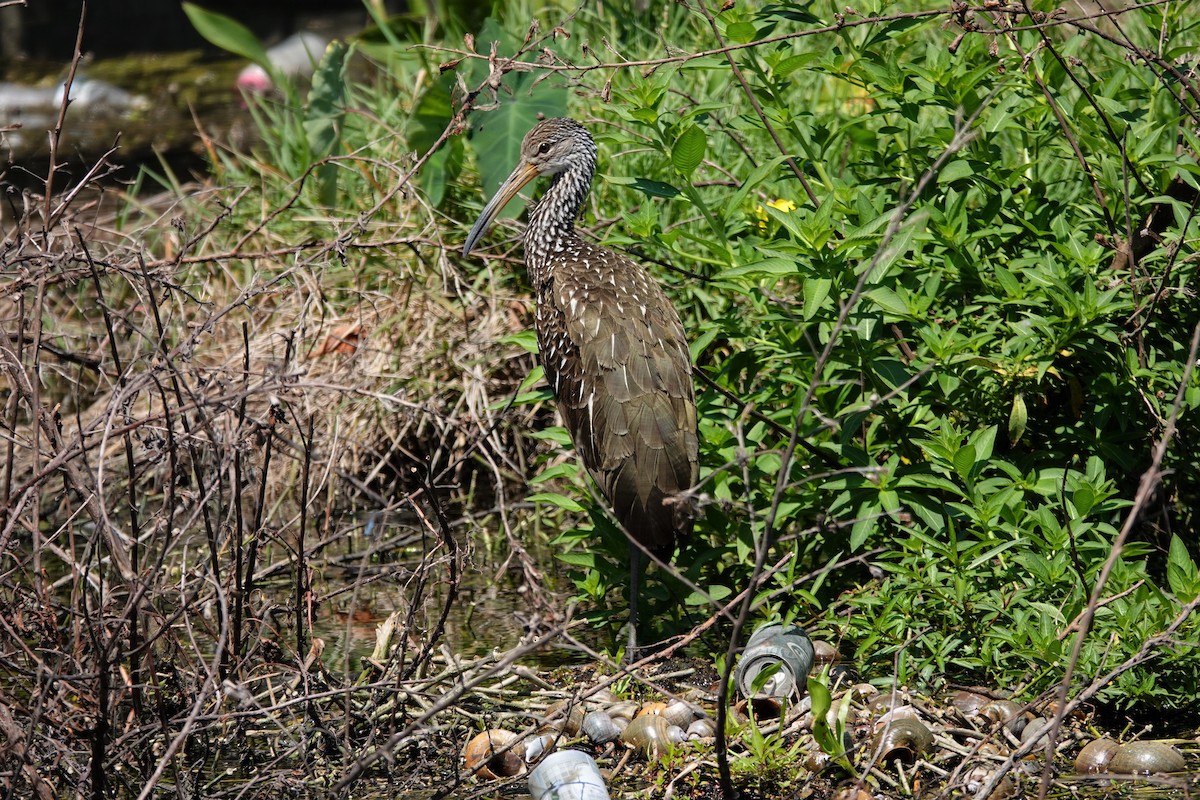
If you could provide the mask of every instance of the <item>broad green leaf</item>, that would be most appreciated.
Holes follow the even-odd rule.
[[[1169,547],[1167,569],[1168,582],[1172,592],[1181,602],[1191,602],[1200,592],[1200,573],[1195,562],[1190,556],[1186,546],[1178,535],[1173,535]]]
[[[525,135],[543,118],[560,117],[566,113],[566,91],[547,80],[536,85],[529,73],[511,73],[504,78],[503,86],[511,88],[511,96],[502,95],[501,105],[492,112],[475,114],[476,125],[470,140],[475,151],[485,192],[489,197],[497,190],[519,161],[521,144]],[[524,205],[517,197],[510,203],[506,213],[516,215]]]
[[[529,431],[525,435],[537,440],[551,442],[563,447],[570,447],[573,443],[569,432],[565,427],[556,425],[541,429]],[[571,467],[571,475],[578,473],[577,468]]]
[[[1095,505],[1096,496],[1092,487],[1086,483],[1078,487],[1073,493],[1071,499],[1077,513],[1080,518],[1086,517]]]
[[[652,196],[666,198],[672,198],[681,194],[681,191],[670,184],[659,181],[641,178],[636,178],[630,183],[633,187],[647,195]]]
[[[1008,432],[1010,444],[1016,444],[1021,438],[1026,430],[1028,419],[1025,401],[1022,393],[1018,392],[1014,395],[1009,417]]]
[[[545,401],[553,398],[553,394],[545,383],[544,371],[541,365],[536,365],[519,385],[517,397],[512,399],[506,398],[497,399],[488,406],[493,410],[498,410],[506,408],[511,405],[519,405]]]
[[[782,163],[786,160],[787,156],[778,156],[760,164],[743,181],[739,188],[724,204],[723,215],[727,226],[735,213],[742,213],[742,206],[750,192],[759,188],[766,178],[775,172]]]
[[[323,158],[333,153],[340,138],[340,125],[345,112],[344,102],[345,88],[345,69],[349,48],[344,42],[334,41],[328,47],[317,66],[308,95],[304,127],[313,159]]]
[[[625,224],[626,232],[634,237],[649,238],[657,228],[659,216],[658,209],[654,203],[647,202],[641,204],[636,211],[625,216]]]
[[[585,510],[576,500],[557,493],[535,493],[526,498],[527,501],[535,503],[548,503],[572,512],[581,513]]]
[[[1022,293],[1020,285],[1018,281],[1011,271],[998,265],[992,269],[994,274],[1001,286],[1009,297],[1022,297]]]
[[[726,28],[726,36],[735,42],[744,44],[753,41],[756,35],[754,24],[744,21],[729,24]]]
[[[938,183],[949,183],[969,176],[975,173],[971,164],[964,159],[960,159],[952,161],[944,166],[938,174],[937,179]]]
[[[832,695],[828,687],[815,674],[807,677],[807,688],[810,698],[814,738],[825,753],[830,754],[839,749],[839,744],[831,738],[832,731],[828,724],[827,715],[832,706]]]
[[[557,556],[558,560],[570,565],[587,569],[594,569],[596,565],[596,557],[594,553],[582,552],[572,552],[570,553],[559,553]]]
[[[751,696],[759,696],[774,676],[778,674],[783,667],[783,662],[780,661],[771,663],[756,674],[750,688],[751,692]]]
[[[785,78],[793,72],[803,66],[816,60],[820,57],[818,53],[812,52],[790,56],[779,63],[772,71],[775,76],[781,78]]]
[[[529,480],[529,485],[538,485],[559,478],[573,479],[577,473],[577,468],[571,464],[562,463],[546,469],[539,473]]]
[[[544,368],[538,363],[530,372],[522,382],[519,389],[523,391],[530,388],[545,383]]]
[[[977,452],[974,446],[970,444],[965,444],[954,454],[953,461],[953,465],[955,470],[959,476],[965,479],[970,479],[972,470],[974,469],[977,459]]]
[[[826,278],[806,278],[803,283],[803,295],[804,299],[803,316],[806,321],[812,320],[828,298],[833,284],[832,279]]]
[[[977,569],[982,565],[992,562],[996,557],[1010,549],[1017,547],[1020,543],[1018,540],[1013,539],[1005,541],[1001,544],[986,550],[979,554],[974,560],[967,564],[967,570],[973,570]]]
[[[970,442],[976,450],[976,458],[980,461],[987,461],[991,459],[993,455],[998,429],[998,425],[992,425],[978,431],[970,437]]]
[[[691,125],[677,139],[672,149],[672,163],[676,172],[683,176],[690,176],[697,168],[703,159],[706,149],[706,136],[704,132],[699,126]]]
[[[507,335],[498,340],[500,344],[510,344],[517,345],[531,354],[537,354],[539,350],[537,340],[536,332],[533,330],[526,330],[516,333]]]
[[[303,126],[309,148],[310,158],[317,161],[335,154],[341,140],[341,127],[345,112],[344,102],[345,88],[345,67],[349,49],[344,42],[334,41],[328,47],[317,66],[309,93]],[[336,205],[338,168],[337,164],[322,164],[317,171],[321,202],[330,209]]]
[[[720,331],[717,326],[713,325],[706,328],[695,338],[690,342],[689,347],[692,362],[696,363],[701,355],[714,340],[720,335]]]
[[[181,6],[192,25],[203,38],[215,46],[252,61],[270,72],[274,70],[261,43],[250,30],[232,18],[205,9],[192,3],[184,2]]]
[[[903,487],[910,486],[924,489],[931,488],[949,492],[960,497],[964,497],[962,490],[958,485],[938,475],[920,473],[902,476],[896,481],[896,485]]]
[[[555,400],[556,398],[548,386],[534,391],[519,394],[513,399],[511,405],[516,406],[542,403]],[[510,403],[503,401],[499,401],[492,407],[499,408],[506,408]]]
[[[908,303],[893,290],[887,287],[879,286],[864,292],[864,294],[886,312],[893,315],[907,318],[911,316]]]
[[[865,505],[859,509],[859,516],[855,521],[852,527],[850,537],[850,550],[858,552],[877,528],[879,519],[879,508],[875,505]]]
[[[722,271],[718,276],[722,278],[728,278],[748,276],[769,276],[778,277],[796,274],[796,264],[794,260],[780,257],[771,257]]]
[[[838,244],[839,251],[846,252],[860,246],[877,244],[880,238],[880,234],[892,220],[893,212],[876,215],[867,222],[855,229],[848,232]]]
[[[761,208],[769,217],[780,223],[782,227],[788,231],[800,241],[812,244],[814,240],[809,236],[802,226],[806,221],[800,215],[780,209],[773,205],[768,204]],[[810,225],[816,218],[816,216],[807,221]],[[817,217],[822,212],[817,211]]]
[[[714,602],[719,602],[729,597],[732,593],[732,588],[718,585],[713,585],[708,587],[707,593],[701,592],[690,592],[684,601],[685,605],[696,607],[706,606]]]
[[[563,87],[551,81],[536,81],[532,72],[514,71],[504,76],[497,91],[498,105],[493,111],[475,113],[472,117],[473,126],[470,141],[475,152],[485,193],[491,197],[519,162],[521,145],[525,135],[543,118],[565,116],[567,93]],[[477,52],[488,52],[494,41],[500,54],[516,51],[516,44],[494,19],[488,17],[476,38]],[[486,61],[474,61],[469,69],[469,82],[481,82],[490,68]],[[525,205],[518,196],[509,203],[505,213],[516,217]]]
[[[836,729],[829,724],[828,714],[832,706],[832,694],[821,678],[811,674],[807,679],[807,688],[811,700],[812,724],[813,737],[822,751],[838,762],[844,768],[853,773],[853,768],[846,753],[844,732],[846,715],[849,710],[850,703],[844,702],[840,704],[839,715]]]

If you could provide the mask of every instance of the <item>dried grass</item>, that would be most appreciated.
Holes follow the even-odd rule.
[[[413,685],[436,654],[468,555],[461,527],[495,507],[511,541],[505,492],[525,479],[537,443],[524,433],[544,426],[548,410],[510,402],[534,363],[525,351],[499,341],[527,326],[529,314],[492,273],[466,274],[445,256],[441,221],[403,191],[378,201],[375,211],[398,199],[402,211],[344,220],[314,219],[295,208],[297,194],[264,208],[257,193],[190,184],[185,191],[136,200],[138,211],[112,202],[112,192],[84,195],[59,210],[35,198],[18,209],[0,244],[5,302],[0,307],[0,450],[0,754],[0,783],[45,798],[72,784],[78,793],[140,795],[158,784],[208,780],[234,752],[217,741],[246,742],[263,778],[231,791],[268,793],[296,785],[286,777],[298,764],[352,764],[375,739],[379,722],[372,696],[406,719]],[[391,525],[348,561],[348,583],[329,592],[356,596],[373,581],[387,579],[404,597],[393,646],[367,674],[332,676],[324,671],[312,624],[331,609],[314,589],[313,571],[363,518],[410,520],[399,529]],[[531,609],[551,607],[541,586],[528,583]],[[292,231],[325,226],[328,237],[297,242]],[[246,235],[228,221],[237,216],[263,220]],[[409,734],[434,735],[438,727],[422,716]],[[407,554],[370,573],[363,567],[389,553]],[[537,572],[519,547],[517,569],[534,578]],[[449,521],[448,501],[468,513],[458,524]],[[259,737],[264,722],[278,735]]]

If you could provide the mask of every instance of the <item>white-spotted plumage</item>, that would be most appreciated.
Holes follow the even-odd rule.
[[[678,538],[692,531],[690,505],[684,497],[698,479],[698,438],[689,349],[678,313],[658,284],[639,264],[620,254],[585,241],[575,229],[575,220],[591,186],[597,151],[591,136],[574,120],[559,118],[541,121],[524,139],[520,164],[486,207],[469,235],[465,250],[469,253],[504,204],[537,175],[552,177],[551,184],[532,210],[523,238],[526,263],[537,300],[537,335],[544,368],[580,456],[610,502],[616,517],[631,537],[663,559],[669,559]],[[636,549],[632,561],[631,609],[636,616],[636,589],[639,571]]]

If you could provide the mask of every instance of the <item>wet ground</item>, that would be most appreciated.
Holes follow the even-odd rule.
[[[577,748],[593,757],[613,797],[643,796],[718,797],[722,780],[715,737],[720,678],[711,659],[693,657],[650,659],[631,674],[563,644],[578,635],[594,647],[601,634],[579,625],[550,646],[521,650],[537,632],[527,628],[519,576],[507,573],[502,552],[473,554],[448,620],[440,665],[447,670],[428,698],[469,686],[441,712],[432,713],[418,753],[401,745],[392,752],[397,768],[368,767],[356,785],[372,797],[380,781],[410,797],[522,796],[531,772],[546,751]],[[834,689],[824,737],[814,722],[811,697],[750,704],[734,695],[729,713],[727,756],[732,778],[745,797],[862,800],[871,798],[973,796],[990,785],[995,798],[1037,794],[1041,780],[1047,780],[1051,797],[1191,797],[1200,787],[1200,740],[1195,729],[1124,725],[1084,704],[1064,715],[1047,772],[1045,731],[1053,723],[1055,706],[1050,700],[1021,707],[991,689],[957,690],[936,696],[891,687],[886,678],[863,676],[843,657],[823,679]],[[354,671],[371,662],[378,634],[392,612],[405,608],[405,576],[415,574],[424,559],[418,535],[388,539],[397,531],[367,520],[329,554],[314,588],[324,599],[322,617],[313,631],[327,643],[323,659],[330,672]],[[703,719],[710,725],[669,744],[641,732],[612,742],[581,726],[585,713],[598,712],[627,725],[626,716],[660,713],[671,702],[686,701],[692,713],[681,729]],[[1106,734],[1125,747],[1156,747],[1143,769],[1177,769],[1170,759],[1177,756],[1185,771],[1171,774],[1090,773],[1077,771],[1100,767],[1083,748]],[[481,766],[465,748],[488,730],[512,735],[517,758],[505,768],[503,759],[489,756]],[[565,581],[549,552],[537,554],[555,581]],[[841,736],[843,752],[831,750],[830,729]],[[488,679],[477,682],[479,675],[500,665]]]

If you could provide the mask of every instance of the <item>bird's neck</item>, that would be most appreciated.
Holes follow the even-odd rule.
[[[551,266],[556,256],[569,251],[581,241],[575,229],[575,221],[592,183],[593,171],[591,167],[569,169],[554,176],[544,195],[531,212],[529,224],[524,235],[524,245],[527,265],[530,272],[531,282],[537,285],[545,284],[552,279]]]

